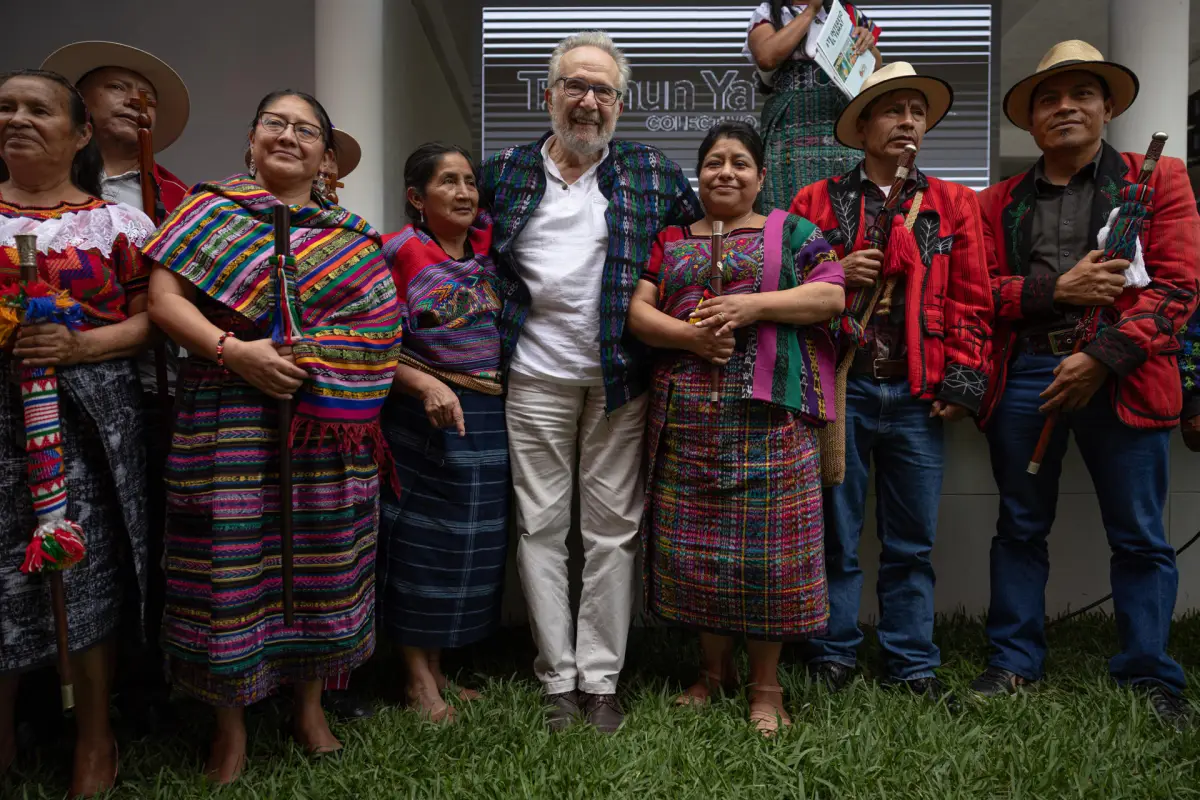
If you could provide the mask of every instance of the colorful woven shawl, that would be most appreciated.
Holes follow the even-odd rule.
[[[827,391],[833,387],[835,355],[832,336],[827,325],[813,325],[800,327],[761,321],[757,326],[757,337],[750,397],[791,409],[801,414],[812,424],[823,424],[834,419],[834,408],[826,400]],[[780,291],[811,283],[826,282],[844,286],[844,273],[832,249],[817,226],[801,217],[777,209],[769,215],[764,230],[764,264],[760,292]]]
[[[300,341],[293,347],[297,364],[308,371],[310,378],[297,394],[292,436],[301,440],[333,434],[345,449],[368,438],[380,444],[379,412],[391,386],[400,348],[400,317],[394,282],[379,249],[379,235],[361,218],[335,205],[315,208],[291,207],[292,251],[297,265],[288,271],[288,292],[299,313]],[[198,185],[143,248],[147,256],[192,283],[199,291],[252,321],[267,336],[271,331],[277,306],[270,258],[273,254],[273,209],[280,201],[244,174],[218,182]]]
[[[435,239],[422,229],[409,225],[398,234],[388,238],[383,250],[384,258],[390,264],[400,298],[404,333],[402,361],[434,373],[468,376],[489,383],[499,382],[500,338],[497,321],[501,306],[496,269],[489,256],[492,234],[491,220],[482,212],[467,233],[473,255],[460,261],[449,257]]]

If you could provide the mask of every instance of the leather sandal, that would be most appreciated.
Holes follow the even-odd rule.
[[[750,707],[749,720],[763,737],[773,737],[781,727],[790,727],[793,723],[783,707],[783,690],[781,686],[750,685],[749,689],[750,697]],[[780,701],[778,707],[768,701],[752,699],[755,693],[779,695]]]

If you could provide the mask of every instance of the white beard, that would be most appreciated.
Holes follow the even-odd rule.
[[[600,126],[595,134],[589,135],[580,134],[571,124],[568,119],[556,114],[552,119],[552,130],[563,146],[568,150],[578,155],[585,156],[591,156],[601,152],[611,141],[615,127],[615,121],[605,124],[602,118]]]

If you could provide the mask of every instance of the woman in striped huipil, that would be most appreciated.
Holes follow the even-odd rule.
[[[327,201],[320,175],[336,161],[336,142],[328,116],[316,100],[297,91],[274,92],[261,102],[250,127],[249,173],[197,186],[144,249],[157,264],[151,279],[151,316],[191,354],[181,371],[176,422],[168,464],[167,597],[163,641],[176,687],[216,708],[217,726],[205,773],[215,782],[228,783],[240,774],[246,755],[245,707],[289,684],[294,695],[293,736],[314,757],[340,749],[321,708],[322,681],[361,665],[373,652],[375,555],[381,465],[391,472],[378,418],[394,374],[399,347],[399,316],[393,281],[381,254],[379,235],[361,218]],[[291,348],[273,344],[270,333],[279,309],[272,265],[274,209],[281,203],[290,206],[294,270],[287,281],[299,339]],[[294,531],[294,625],[284,620],[280,549],[279,436],[292,440]],[[294,421],[290,431],[278,431],[278,400],[293,399]]]

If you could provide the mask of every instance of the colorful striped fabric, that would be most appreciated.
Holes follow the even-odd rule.
[[[379,236],[364,220],[339,207],[292,207],[292,252],[299,266],[288,285],[294,302],[300,307],[302,340],[294,346],[297,364],[309,371],[311,378],[298,394],[293,432],[323,434],[332,430],[340,438],[360,439],[365,435],[378,436],[378,414],[391,386],[399,350],[399,308],[393,282],[379,251]],[[269,261],[273,253],[273,209],[279,201],[247,176],[240,175],[215,183],[198,185],[143,249],[150,258],[194,284],[200,292],[250,320],[265,331],[270,329],[276,311],[274,281]]]
[[[499,391],[500,343],[497,321],[501,306],[495,267],[489,256],[492,234],[491,220],[482,211],[468,232],[469,251],[462,260],[451,259],[427,230],[409,224],[396,236],[389,236],[383,249],[384,258],[390,264],[400,298],[404,333],[402,361],[457,384],[486,391],[489,384]],[[473,378],[474,382],[462,381],[462,377]]]
[[[294,346],[298,362],[312,376],[298,395],[293,467],[295,625],[285,625],[282,606],[277,404],[238,376],[195,356],[182,365],[173,443],[167,466],[167,597],[162,639],[176,684],[183,692],[218,706],[246,706],[274,692],[281,684],[327,678],[355,669],[374,649],[375,552],[379,521],[379,460],[389,458],[379,425],[379,413],[391,383],[399,351],[399,310],[392,278],[380,254],[377,235],[361,219],[337,207],[292,208],[294,269],[288,278],[304,341]],[[196,305],[216,326],[244,340],[268,337],[276,305],[270,263],[273,248],[272,207],[278,202],[244,176],[201,186],[181,204],[147,248],[148,254],[201,289]]]
[[[737,332],[746,349],[746,358],[739,360],[740,369],[725,369],[725,381],[735,385],[740,399],[768,402],[802,415],[808,423],[821,425],[830,419],[834,408],[824,400],[832,381],[833,345],[826,326],[794,326],[772,323],[763,323]],[[844,286],[844,273],[819,228],[801,217],[777,212],[769,225],[774,239],[766,244],[764,229],[746,228],[732,231],[727,235],[725,294],[788,290],[803,284],[826,282]],[[672,227],[659,234],[643,278],[659,284],[660,310],[685,320],[706,293],[711,255],[711,237],[693,235],[689,228]]]

